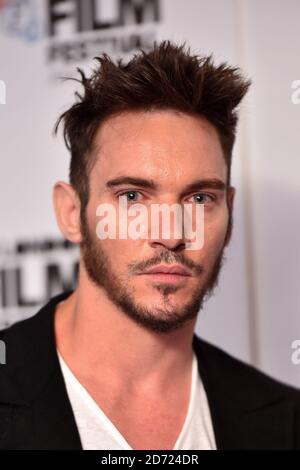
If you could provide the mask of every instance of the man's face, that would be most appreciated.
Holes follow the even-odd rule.
[[[90,173],[90,198],[81,223],[82,234],[81,253],[85,268],[90,278],[122,312],[149,330],[165,333],[175,330],[191,319],[195,319],[204,301],[212,292],[218,281],[218,277],[224,257],[224,249],[229,228],[229,213],[226,190],[200,186],[188,188],[198,180],[215,179],[227,184],[227,169],[218,135],[214,127],[205,119],[167,110],[147,112],[128,112],[109,118],[99,129],[95,137],[96,161]],[[95,212],[100,203],[113,204],[118,215],[119,201],[121,196],[126,198],[128,206],[137,203],[143,204],[149,212],[152,204],[190,204],[194,213],[197,204],[204,204],[204,246],[200,249],[186,249],[185,240],[176,238],[172,229],[167,239],[161,234],[156,238],[132,239],[131,237],[101,240],[97,235],[96,228],[99,218]],[[173,275],[146,274],[144,270],[161,265],[169,267],[176,264],[186,268],[189,274],[185,276]],[[140,182],[124,182],[126,177],[155,183],[151,186]],[[117,219],[116,234],[119,228]]]

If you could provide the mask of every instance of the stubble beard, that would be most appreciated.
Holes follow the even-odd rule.
[[[179,308],[174,306],[170,298],[171,294],[177,291],[181,287],[169,284],[161,283],[152,286],[162,294],[162,301],[160,305],[148,307],[139,303],[135,299],[135,289],[127,283],[125,278],[115,273],[111,265],[110,259],[101,246],[101,241],[94,238],[90,232],[86,218],[85,211],[81,212],[81,225],[82,241],[80,245],[83,263],[90,280],[97,286],[103,289],[110,300],[125,314],[141,326],[153,332],[160,333],[169,333],[176,330],[188,322],[195,319],[202,308],[204,303],[213,293],[219,282],[219,277],[225,258],[225,243],[215,259],[209,274],[205,279],[204,284],[199,281],[199,286],[192,294],[190,300]],[[177,263],[186,265],[187,261],[182,253],[176,253],[166,249],[154,260],[155,265],[162,262],[169,263]],[[230,221],[226,232],[231,231]],[[197,266],[199,272],[203,271],[203,267]]]

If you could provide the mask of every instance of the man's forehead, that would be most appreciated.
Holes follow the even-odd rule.
[[[166,142],[171,139],[171,142],[180,140],[188,142],[208,140],[219,140],[217,132],[215,128],[205,117],[192,115],[173,110],[165,109],[167,110],[143,111],[129,111],[110,116],[100,125],[95,137],[95,143],[103,149],[112,145],[116,142],[120,145],[127,142],[134,143],[138,143],[142,141],[155,144],[156,140]]]
[[[101,125],[95,137],[94,146],[94,154],[99,166],[101,166],[102,173],[113,169],[116,164],[123,174],[123,168],[134,168],[138,166],[142,170],[157,172],[173,172],[191,169],[191,171],[195,171],[194,166],[199,166],[199,171],[226,173],[225,162],[218,135],[213,126],[205,120],[201,120],[187,115],[178,115],[171,111],[163,112],[129,112],[110,118]]]

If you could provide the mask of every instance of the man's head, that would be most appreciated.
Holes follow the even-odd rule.
[[[82,264],[91,282],[104,292],[111,301],[134,320],[153,331],[168,332],[180,327],[189,319],[195,318],[205,299],[217,284],[226,246],[231,237],[234,189],[230,184],[231,159],[237,123],[236,109],[250,85],[237,70],[224,64],[214,66],[211,57],[201,58],[192,55],[181,46],[176,46],[167,41],[153,47],[150,52],[137,54],[126,65],[120,60],[115,64],[106,54],[99,58],[99,65],[88,79],[80,70],[84,93],[74,105],[59,118],[55,129],[63,119],[65,141],[71,152],[70,185],[58,182],[53,193],[59,225],[67,239],[80,244]],[[149,209],[154,204],[193,204],[193,211],[204,195],[204,245],[201,249],[187,251],[185,238],[175,240],[174,233],[167,240],[160,235],[155,239],[114,239],[100,240],[96,234],[97,219],[96,210],[99,204],[110,204],[117,209],[120,197],[138,196],[128,200],[129,204],[139,202]],[[170,278],[144,274],[145,270],[160,264],[169,265],[178,264],[186,268],[190,275],[175,281]],[[200,180],[209,180],[215,184],[199,184]]]

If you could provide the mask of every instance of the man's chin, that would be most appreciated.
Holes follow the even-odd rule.
[[[164,298],[160,293],[152,294],[144,295],[143,297],[139,296],[134,299],[134,303],[138,306],[147,311],[152,312],[164,312],[172,314],[173,313],[177,313],[185,310],[187,306],[191,303],[193,297],[189,297],[173,293]]]

